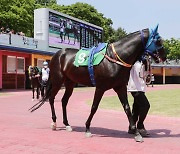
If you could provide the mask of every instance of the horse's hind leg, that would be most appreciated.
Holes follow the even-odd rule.
[[[51,106],[52,117],[53,123],[51,123],[51,126],[52,130],[56,130],[56,118],[57,120],[54,106],[54,101],[55,97],[60,89],[62,84],[57,84],[53,86],[52,85],[51,94],[49,98],[50,108]]]
[[[93,117],[97,110],[101,99],[104,93],[104,90],[98,89],[96,87],[93,103],[91,108],[91,112],[86,123],[86,136],[89,137],[91,136],[90,127],[91,122]]]
[[[68,45],[70,43],[69,34],[68,32]]]
[[[32,87],[32,92],[33,94],[32,101],[34,101],[34,87]]]
[[[37,87],[37,97],[35,98],[39,99],[39,87]]]
[[[68,122],[67,115],[67,111],[66,109],[68,102],[69,99],[72,94],[74,87],[75,83],[69,80],[66,80],[64,84],[65,84],[65,89],[66,87],[65,92],[62,98],[62,102],[63,116],[63,122],[66,127],[67,132],[68,131],[72,131],[72,129]]]
[[[75,33],[74,36],[74,43],[75,45],[76,38]]]
[[[65,31],[64,38],[64,40],[65,42],[65,38],[67,33]]]

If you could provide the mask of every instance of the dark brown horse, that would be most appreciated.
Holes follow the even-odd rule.
[[[41,79],[40,72],[37,66],[31,67],[33,66],[29,66],[29,78],[31,82],[32,91],[33,95],[32,97],[32,101],[34,101],[34,93],[36,89],[36,95],[37,93],[36,98],[39,99],[41,85],[40,82],[41,84]]]
[[[68,40],[69,41],[68,44],[70,43],[70,37],[69,39],[70,36],[68,35],[73,34],[74,36],[74,45],[76,40],[78,41],[79,37],[78,30],[78,28],[74,25],[73,24],[71,29],[66,27],[65,29],[64,27],[64,41],[66,37],[67,34]]]
[[[131,127],[135,132],[135,140],[140,142],[144,141],[137,130],[134,122],[132,116],[130,108],[127,97],[127,88],[126,88],[129,78],[131,66],[139,59],[144,55],[148,54],[152,56],[156,62],[159,62],[160,58],[163,62],[165,59],[165,53],[163,48],[161,39],[157,31],[158,27],[153,30],[145,29],[144,30],[132,33],[118,41],[108,46],[105,58],[103,60],[100,64],[94,67],[94,73],[96,85],[94,97],[90,115],[89,116],[86,123],[86,135],[91,137],[90,128],[91,121],[98,108],[101,99],[105,91],[112,88],[117,94],[122,104],[129,121]],[[66,107],[69,99],[72,94],[73,90],[75,84],[78,83],[89,86],[93,86],[92,85],[87,67],[74,67],[73,63],[75,59],[75,56],[78,50],[68,48],[61,51],[58,51],[53,57],[50,63],[50,77],[48,83],[48,87],[47,92],[44,98],[38,103],[33,106],[30,110],[33,111],[37,109],[44,104],[45,100],[49,98],[52,114],[52,118],[53,122],[52,125],[52,129],[56,129],[56,116],[54,106],[54,99],[64,82],[65,88],[65,92],[62,98],[63,122],[67,129],[71,131],[71,127],[68,122],[67,115]]]

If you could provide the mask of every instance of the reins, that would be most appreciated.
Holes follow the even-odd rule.
[[[143,79],[146,83],[146,84],[150,84],[151,82],[152,73],[151,70],[151,61],[149,57],[147,57],[146,59],[145,57],[146,63],[145,65],[144,63],[144,68],[145,66],[146,68],[147,69],[143,68],[143,66],[142,64],[140,70],[139,74],[139,77]],[[141,73],[140,72],[145,72],[141,77]],[[142,69],[146,69],[143,71],[142,70]],[[149,81],[148,79],[149,77]]]
[[[148,39],[148,42],[149,43],[145,44],[144,37],[144,32],[142,31],[140,31],[141,41],[143,45],[144,50],[144,54],[141,56],[143,57],[147,54],[151,56],[153,56],[153,49],[151,52],[151,47],[152,49],[151,45],[156,44],[154,43],[154,39],[155,35],[158,35],[153,31],[150,35]],[[116,63],[125,67],[131,67],[132,65],[127,63],[122,60],[116,51],[114,47],[113,43],[109,46],[111,46],[113,53],[114,53],[115,59],[114,59],[110,57],[106,54],[103,55],[110,61],[114,63]],[[155,49],[156,50],[160,48],[162,48],[162,46],[158,48],[156,46]]]

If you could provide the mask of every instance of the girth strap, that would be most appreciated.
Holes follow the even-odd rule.
[[[95,48],[97,47],[93,47],[90,51],[90,54],[88,60],[88,69],[90,77],[91,82],[93,85],[94,87],[96,83],[95,82],[94,74],[93,63],[93,59],[95,52]]]

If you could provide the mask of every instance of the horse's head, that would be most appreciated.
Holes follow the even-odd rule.
[[[30,77],[32,76],[33,72],[33,67],[30,65],[28,68],[28,73]]]
[[[33,66],[29,66],[29,75],[31,78],[35,78],[37,74],[38,75],[39,74],[39,70],[37,66],[31,67]]]
[[[156,29],[149,29],[149,37],[147,42],[145,46],[145,54],[147,54],[151,56],[157,64],[158,63],[161,61],[165,61],[166,60],[166,56],[162,41],[162,39],[159,34],[158,31],[158,25],[154,28]]]

